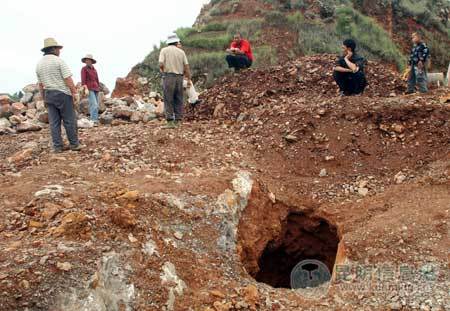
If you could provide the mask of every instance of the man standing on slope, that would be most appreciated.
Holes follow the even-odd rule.
[[[242,39],[242,35],[238,32],[234,37],[233,41],[231,44],[230,48],[225,51],[230,54],[226,56],[226,60],[228,64],[229,68],[234,68],[236,72],[242,69],[249,68],[253,64],[254,58],[251,47],[249,41]]]
[[[176,34],[174,34],[169,36],[167,42],[168,46],[161,50],[159,58],[159,64],[162,75],[164,99],[164,107],[167,124],[164,128],[169,129],[176,128],[182,120],[184,108],[183,101],[183,84],[184,76],[187,80],[187,87],[192,86],[189,64],[185,52],[176,45],[181,41]]]
[[[348,39],[343,42],[342,50],[343,48],[343,56],[339,58],[333,74],[335,81],[339,87],[341,95],[348,96],[360,94],[364,92],[367,83],[364,71],[364,67],[366,62],[364,58],[360,56],[356,53],[356,43],[353,39]]]
[[[409,66],[411,66],[411,70],[409,75],[408,84],[407,94],[411,94],[416,92],[416,85],[421,93],[427,93],[428,89],[427,68],[426,68],[429,57],[429,50],[426,44],[422,40],[421,36],[417,33],[412,33],[412,40],[414,44],[411,54],[409,62]]]
[[[51,38],[47,38],[44,42],[44,48],[41,50],[44,54],[36,69],[37,77],[41,94],[47,106],[48,110],[49,121],[54,151],[56,153],[62,152],[64,148],[61,133],[61,122],[62,120],[70,145],[71,151],[80,151],[81,147],[79,143],[78,136],[77,119],[74,108],[74,100],[76,93],[76,89],[72,78],[72,74],[66,63],[59,57],[62,46],[57,43],[55,39]]]

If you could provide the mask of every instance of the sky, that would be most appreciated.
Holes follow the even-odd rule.
[[[177,28],[192,26],[203,5],[210,1],[204,0],[137,0],[115,1],[81,0],[73,1],[51,0],[1,0],[0,35],[0,93],[14,93],[31,83],[36,83],[35,71],[36,65],[42,56],[41,50],[45,38],[54,37],[63,47],[61,57],[71,68],[76,82],[80,82],[80,72],[82,67],[81,58],[87,54],[93,54],[97,61],[96,67],[101,81],[113,90],[116,78],[126,76],[134,65],[142,61],[152,48]]]

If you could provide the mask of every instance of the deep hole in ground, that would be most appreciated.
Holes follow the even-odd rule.
[[[291,288],[290,278],[291,273],[295,266],[304,260],[312,259],[322,261],[328,268],[332,274],[338,249],[339,239],[336,227],[332,225],[325,219],[315,216],[309,216],[305,214],[296,212],[289,214],[286,220],[282,225],[281,234],[275,239],[270,241],[263,252],[258,261],[259,271],[253,277],[259,282],[265,283],[275,288]]]

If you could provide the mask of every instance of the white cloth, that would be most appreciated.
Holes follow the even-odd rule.
[[[186,92],[188,96],[188,101],[190,104],[194,104],[198,101],[199,95],[196,90],[194,85],[192,83],[190,87],[188,87],[188,81],[185,79],[183,82],[183,86],[186,90]]]
[[[448,87],[450,87],[450,63],[449,65],[447,75],[447,79]]]

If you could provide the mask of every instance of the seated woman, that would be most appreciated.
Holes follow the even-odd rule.
[[[343,42],[343,55],[338,60],[333,75],[336,82],[340,89],[341,95],[348,96],[355,95],[363,93],[366,86],[367,86],[367,82],[364,71],[364,67],[366,63],[365,59],[357,54],[356,53],[356,43],[353,39],[348,39]]]

